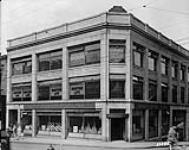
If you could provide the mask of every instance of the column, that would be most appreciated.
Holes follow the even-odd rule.
[[[106,104],[104,104],[102,109],[101,112],[102,110],[101,114],[102,128],[102,139],[105,141],[110,141],[110,122],[108,118],[107,117],[108,112]]]
[[[159,102],[163,101],[161,99],[161,54],[158,55],[157,64],[157,101]]]
[[[181,103],[181,89],[180,91],[181,86],[181,82],[180,77],[181,79],[180,75],[181,63],[180,61],[178,64],[178,79],[177,77],[178,81],[177,96],[177,103]]]
[[[162,110],[159,110],[158,113],[158,137],[160,137],[161,139],[162,133],[162,129],[161,131],[162,127]]]
[[[62,99],[64,100],[68,100],[69,97],[68,92],[69,92],[68,89],[69,89],[68,86],[68,80],[69,82],[68,77],[68,53],[67,48],[65,45],[62,50]]]
[[[12,73],[11,60],[8,55],[7,58],[7,91],[6,96],[7,94],[7,98],[6,101],[7,99],[7,104],[12,101],[12,92],[11,79]]]
[[[173,111],[170,107],[170,126],[174,125],[173,124]]]
[[[189,76],[188,78],[189,72],[189,66],[185,65],[186,66],[185,77],[185,104],[189,104],[189,96],[188,98],[189,92],[188,94],[189,90],[188,87],[189,89],[189,78],[188,80]]]
[[[144,100],[149,100],[149,86],[148,71],[148,49],[146,48],[144,56]]]
[[[17,124],[20,125],[21,121],[21,112],[20,105],[17,110],[17,118],[18,116],[17,120]]]
[[[32,102],[38,101],[37,100],[37,57],[35,53],[33,54],[32,55]]]
[[[149,111],[147,108],[145,111],[145,140],[148,140],[149,138]]]
[[[67,125],[66,114],[66,110],[64,109],[62,109],[61,114],[61,122],[62,130],[61,137],[64,139],[68,138],[67,137],[67,131],[68,133],[67,129]]]
[[[105,30],[101,40],[100,47],[101,48],[100,55],[100,91],[101,97],[100,95],[101,100],[107,100],[109,97],[109,49],[108,51],[109,47],[109,42],[108,37],[107,33],[108,34],[106,30]]]
[[[6,113],[6,130],[9,126],[10,118],[10,111],[8,107],[7,106]]]
[[[172,102],[172,71],[171,66],[172,68],[172,63],[171,59],[169,59],[168,72],[168,81],[169,79],[168,86],[168,90],[169,88],[168,93],[168,102]]]
[[[32,111],[32,137],[35,137],[37,133],[37,120],[36,111],[34,108]]]
[[[128,141],[131,142],[132,140],[132,124],[133,120],[132,122],[133,115],[132,110],[130,105],[129,115],[128,120],[127,126],[128,124],[128,131],[127,129],[128,133]]]

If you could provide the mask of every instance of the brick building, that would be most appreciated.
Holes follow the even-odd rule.
[[[7,63],[8,70],[7,77],[7,124],[14,123],[21,124],[24,134],[29,134],[33,136],[60,136],[64,138],[76,137],[81,138],[87,138],[107,140],[107,141],[121,139],[128,141],[157,138],[167,134],[169,126],[184,122],[184,129],[180,130],[180,140],[189,140],[189,52],[181,46],[177,44],[127,12],[121,7],[117,6],[112,8],[107,12],[94,16],[28,35],[14,39],[9,40]]]

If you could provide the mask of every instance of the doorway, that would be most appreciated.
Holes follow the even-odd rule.
[[[125,118],[111,118],[111,141],[116,140],[122,140],[124,139],[125,129]]]

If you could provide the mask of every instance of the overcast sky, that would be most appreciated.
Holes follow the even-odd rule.
[[[144,22],[148,24],[157,30],[163,33],[170,38],[181,44],[186,48],[189,49],[189,0],[2,0],[2,16],[1,27],[2,31],[1,44],[1,51],[5,54],[6,40],[25,35],[30,33],[35,32],[66,23],[87,17],[107,11],[114,5],[119,5],[123,6],[126,10],[134,15]]]

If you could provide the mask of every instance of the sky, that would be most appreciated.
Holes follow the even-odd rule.
[[[154,28],[176,42],[189,50],[189,0],[2,0],[1,17],[1,51],[4,55],[6,52],[7,43],[6,40],[11,39],[42,30],[60,25],[66,23],[92,16],[109,10],[112,6],[117,5],[124,7],[127,11]]]

